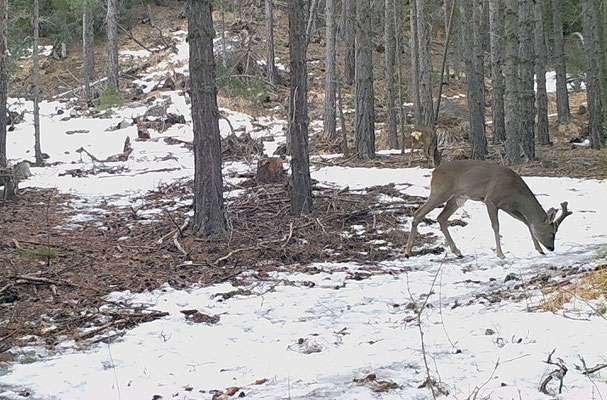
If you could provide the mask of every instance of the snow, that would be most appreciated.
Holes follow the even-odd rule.
[[[595,314],[590,304],[576,298],[558,313],[531,311],[545,299],[541,292],[526,288],[526,282],[543,273],[553,275],[573,267],[591,268],[604,257],[607,214],[604,204],[607,186],[605,181],[563,178],[528,177],[524,178],[545,208],[567,201],[574,214],[566,219],[557,235],[556,250],[543,256],[534,251],[526,226],[502,213],[499,220],[506,260],[495,257],[493,233],[483,204],[469,202],[453,216],[469,224],[451,227],[452,236],[465,257],[457,260],[451,253],[397,259],[370,270],[367,265],[318,263],[320,274],[273,273],[268,281],[260,281],[245,273],[246,286],[235,287],[228,283],[178,290],[168,286],[146,293],[115,292],[108,299],[145,305],[170,313],[167,317],[132,328],[111,344],[95,344],[85,350],[68,340],[51,354],[41,347],[13,349],[21,358],[0,373],[0,398],[20,399],[19,391],[28,390],[31,399],[150,399],[157,395],[165,399],[211,399],[213,392],[236,386],[252,399],[432,399],[429,389],[419,387],[426,375],[415,308],[428,301],[420,321],[431,375],[449,392],[446,399],[595,399],[607,393],[605,371],[588,378],[575,368],[583,357],[589,367],[604,362],[607,351],[607,322]],[[110,198],[113,204],[128,205],[160,184],[193,177],[193,154],[183,146],[166,144],[164,136],[192,141],[191,119],[188,106],[181,92],[164,92],[172,101],[171,109],[185,116],[186,124],[173,126],[163,134],[153,131],[151,141],[138,141],[135,127],[106,132],[123,119],[143,114],[146,108],[120,108],[107,118],[92,118],[76,113],[68,103],[42,102],[42,146],[53,166],[32,169],[34,175],[21,186],[50,187],[80,196],[81,219],[94,218],[102,211],[95,205]],[[312,168],[312,177],[322,185],[362,190],[371,186],[396,183],[396,189],[411,195],[428,196],[430,170],[419,168],[357,168],[333,166]],[[130,137],[134,150],[127,162],[103,164],[128,167],[125,173],[92,175],[82,178],[59,175],[72,168],[92,169],[91,159],[74,151],[82,146],[99,158],[121,152],[125,137]],[[33,140],[32,116],[27,113],[25,121],[8,134],[8,151],[11,162],[32,156]],[[568,368],[562,396],[545,396],[538,391],[539,384],[557,367],[544,363],[552,349]],[[267,155],[284,139],[285,121],[261,117],[256,122],[268,127],[257,137],[276,136],[277,142],[265,142]],[[179,310],[190,309],[221,317],[218,324],[191,323]],[[252,131],[253,117],[222,109],[236,130]],[[399,386],[384,392],[373,392],[368,384],[357,382],[373,372],[379,380],[392,381]],[[491,295],[503,292],[526,297],[524,301],[506,300],[490,302]],[[226,162],[223,169],[228,181],[230,172],[251,169],[247,164]],[[349,274],[360,270],[371,274],[366,280],[349,280]],[[443,240],[436,226],[420,224],[420,233],[432,232]],[[226,121],[220,120],[222,137],[230,133]],[[31,103],[11,98],[12,103],[31,109]],[[187,45],[176,58],[169,63],[181,62]],[[238,289],[241,295],[221,296]],[[86,130],[82,133],[66,134],[68,130]],[[435,218],[439,211],[435,209],[428,218]],[[558,390],[554,380],[548,389]]]

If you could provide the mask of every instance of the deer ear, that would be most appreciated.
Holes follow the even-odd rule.
[[[548,223],[552,223],[554,220],[556,216],[557,212],[557,210],[553,208],[550,208],[547,212],[547,221]]]

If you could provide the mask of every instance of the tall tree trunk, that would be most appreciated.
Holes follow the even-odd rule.
[[[276,83],[275,55],[274,47],[273,24],[273,0],[265,0],[265,10],[266,32],[266,70],[267,76],[269,80],[272,84]]]
[[[297,215],[308,212],[312,209],[312,200],[311,181],[309,167],[308,138],[307,80],[307,67],[306,60],[307,40],[305,32],[305,15],[304,0],[290,0],[288,4],[289,32],[290,76],[290,92],[288,129],[291,140],[291,151],[292,155],[291,164],[292,174],[291,207],[290,212]]]
[[[502,70],[503,64],[503,57],[502,26],[500,4],[500,0],[489,0],[490,40],[491,68],[492,93],[491,96],[492,117],[493,121],[493,143],[503,143],[506,139],[504,115],[504,79]]]
[[[108,48],[107,75],[107,86],[115,88],[117,92],[120,90],[119,83],[119,75],[118,52],[119,40],[117,32],[117,13],[116,0],[107,0],[107,26]]]
[[[372,34],[370,12],[371,11],[370,0],[357,0],[356,17],[357,24],[356,39],[356,67],[355,71],[356,91],[356,108],[355,112],[356,126],[356,148],[359,159],[371,159],[375,157],[374,104],[373,68],[372,57]]]
[[[454,21],[450,21],[450,15],[451,5],[454,0],[443,0],[443,7],[444,28],[446,32],[453,28],[449,28],[449,24]],[[450,79],[450,67],[449,63],[450,59],[448,49],[447,47],[446,55],[444,63],[444,70],[446,71],[441,79],[448,84]]]
[[[305,29],[307,43],[310,43],[311,38],[312,34],[314,31],[314,26],[316,21],[316,17],[319,0],[310,0],[309,9],[308,21],[307,22],[306,31]]]
[[[34,31],[32,60],[33,62],[33,98],[34,108],[33,112],[34,120],[34,137],[35,141],[34,145],[35,153],[35,161],[38,166],[42,165],[43,162],[40,139],[40,113],[39,102],[40,94],[39,71],[39,23],[39,0],[34,0]]]
[[[571,119],[566,78],[566,68],[564,44],[563,27],[561,8],[562,0],[552,0],[552,18],[554,37],[554,55],[556,74],[556,89],[557,105],[558,119],[559,123],[564,124],[568,123]]]
[[[419,84],[419,64],[418,37],[416,3],[415,1],[410,1],[410,46],[411,68],[411,87],[414,112],[414,120],[416,124],[423,124],[423,119],[422,108]]]
[[[505,99],[504,103],[505,113],[506,141],[506,159],[507,163],[512,164],[518,163],[521,158],[521,133],[519,95],[518,60],[518,54],[519,40],[518,33],[519,29],[518,22],[518,0],[504,0],[504,66],[505,88]]]
[[[484,118],[485,110],[483,56],[481,26],[482,16],[482,1],[476,0],[460,0],[460,9],[462,15],[468,15],[472,17],[472,22],[462,26],[464,37],[469,38],[464,45],[464,57],[466,68],[466,73],[468,84],[468,104],[470,115],[471,134],[470,138],[471,144],[471,157],[474,159],[483,159],[487,153],[487,144],[485,132],[485,122]]]
[[[7,166],[7,150],[6,146],[7,142],[7,100],[8,78],[7,53],[7,0],[0,0],[0,168],[3,168]]]
[[[219,123],[218,124],[219,113],[217,103],[217,88],[215,78],[215,66],[213,48],[214,31],[212,17],[212,0],[189,0],[188,16],[189,65],[191,89],[191,105],[194,139],[194,155],[195,165],[194,188],[194,233],[198,236],[206,237],[223,232],[225,228],[223,197],[223,183],[221,165],[221,153]]]
[[[547,59],[546,38],[544,27],[543,9],[544,1],[537,0],[535,4],[535,45],[536,55],[535,70],[537,89],[537,130],[538,142],[544,146],[550,144],[548,121],[548,100],[546,88],[546,77],[545,79]]]
[[[431,47],[429,25],[426,21],[426,0],[416,0],[417,22],[418,47],[419,57],[419,80],[420,94],[422,109],[423,120],[426,125],[433,126],[434,122],[434,117],[433,104],[431,76],[432,72]]]
[[[598,5],[599,9],[597,13],[598,23],[599,47],[601,56],[599,60],[600,70],[601,94],[601,100],[603,116],[602,120],[604,124],[607,122],[607,30],[605,25],[607,22],[607,0],[601,0]],[[605,124],[603,128],[607,128]],[[606,138],[604,134],[603,139]]]
[[[603,141],[601,96],[599,74],[599,65],[600,49],[598,39],[598,15],[597,17],[598,5],[594,2],[597,0],[584,0],[582,5],[584,41],[585,52],[587,56],[587,79],[586,79],[589,122],[588,130],[591,148],[596,149],[600,149],[604,145]]]
[[[344,69],[343,78],[346,85],[351,86],[354,84],[355,76],[355,46],[356,24],[355,25],[356,17],[356,0],[343,0],[344,4],[346,17],[345,21],[344,36],[345,51],[344,60]]]
[[[398,143],[398,138],[396,114],[394,71],[396,52],[396,41],[395,16],[394,12],[395,4],[395,0],[385,0],[385,28],[384,32],[385,48],[385,64],[386,86],[386,95],[385,99],[386,103],[387,121],[388,144],[391,149],[395,149],[399,148]]]
[[[534,79],[534,46],[529,44],[534,43],[534,3],[526,0],[519,0],[519,23],[520,31],[518,60],[519,58],[519,89],[520,97],[519,102],[521,113],[521,124],[522,146],[524,156],[529,160],[535,160],[535,117],[536,113],[535,102]]]
[[[84,0],[83,15],[83,29],[82,27],[83,35],[83,73],[85,93],[86,100],[89,101],[93,99],[91,84],[95,79],[94,52],[94,19],[92,13],[92,7],[91,0]]]
[[[336,71],[336,40],[335,7],[334,0],[326,0],[325,16],[326,22],[326,59],[325,63],[326,77],[325,93],[324,128],[324,133],[327,138],[331,140],[336,139],[336,86],[337,82]]]

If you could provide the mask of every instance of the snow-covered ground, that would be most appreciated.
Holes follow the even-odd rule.
[[[607,355],[607,321],[594,313],[592,305],[577,298],[558,312],[529,311],[545,299],[541,293],[526,286],[531,279],[543,273],[553,276],[574,267],[591,268],[604,257],[607,183],[594,180],[531,177],[525,179],[545,209],[566,200],[574,214],[566,219],[557,234],[556,251],[543,256],[535,252],[526,226],[501,213],[502,245],[507,258],[502,261],[495,256],[493,235],[484,205],[470,202],[454,216],[469,223],[464,227],[451,227],[452,236],[465,257],[459,260],[450,255],[427,255],[383,263],[377,268],[352,264],[318,264],[321,274],[275,273],[264,283],[244,274],[249,284],[234,288],[230,283],[179,290],[167,287],[148,293],[113,292],[111,300],[144,304],[169,313],[167,317],[135,327],[112,344],[97,344],[85,350],[66,340],[52,355],[40,347],[13,349],[21,357],[0,376],[0,398],[21,399],[24,390],[34,399],[207,399],[234,386],[249,399],[432,399],[429,389],[419,387],[427,377],[419,331],[422,331],[429,373],[448,394],[448,399],[601,399],[607,394],[606,371],[585,377],[578,368],[582,356],[589,367],[605,362]],[[161,183],[194,176],[192,153],[179,144],[169,145],[162,139],[169,136],[191,142],[191,119],[187,104],[180,92],[163,92],[170,97],[174,111],[185,116],[186,124],[176,124],[164,133],[151,132],[151,141],[137,141],[136,127],[105,131],[124,119],[143,114],[147,108],[121,108],[105,120],[77,115],[63,102],[42,103],[42,147],[52,166],[33,169],[34,176],[20,186],[51,187],[86,198],[83,214],[103,198],[124,206]],[[428,195],[430,170],[416,168],[406,169],[315,167],[311,175],[321,183],[358,189],[395,182],[396,188],[410,195]],[[90,157],[75,151],[82,146],[100,159],[121,152],[126,136],[130,137],[134,150],[127,161],[104,165],[128,167],[122,174],[101,174],[80,178],[59,175],[72,168],[92,169]],[[32,158],[33,134],[30,114],[8,134],[9,159]],[[555,367],[544,362],[554,348],[553,362],[559,359],[569,368],[561,396],[546,396],[537,389]],[[179,311],[191,309],[220,317],[217,324],[194,324]],[[285,121],[261,118],[256,122],[268,126],[259,136],[275,135],[280,143]],[[252,117],[225,110],[233,126],[252,130]],[[347,279],[351,271],[373,272],[364,280]],[[225,163],[225,172],[251,168],[243,163]],[[436,226],[420,225],[420,232],[433,232],[443,239]],[[416,311],[426,300],[427,304],[418,327]],[[547,386],[551,392],[559,390],[556,378]],[[266,153],[271,154],[277,142],[266,142]],[[223,136],[230,132],[226,122],[220,121]],[[239,289],[241,295],[221,296]],[[523,301],[507,300],[507,293]],[[155,79],[155,73],[140,79]],[[365,378],[374,373],[377,380]]]

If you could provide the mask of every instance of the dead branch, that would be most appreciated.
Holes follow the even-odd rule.
[[[582,374],[585,375],[589,375],[597,372],[601,370],[602,369],[607,368],[607,363],[603,364],[598,364],[594,367],[588,368],[584,359],[582,356],[578,355],[579,358],[582,363],[583,369]]]
[[[16,280],[17,283],[23,283],[28,281],[31,282],[42,284],[77,287],[77,285],[67,281],[61,281],[28,275],[19,275],[11,277],[11,278]]]
[[[539,388],[539,391],[549,396],[553,396],[554,394],[549,392],[547,388],[549,382],[553,379],[559,379],[559,389],[558,394],[562,393],[563,384],[564,378],[568,370],[564,363],[562,359],[558,358],[556,362],[552,361],[552,357],[556,350],[557,349],[553,349],[553,351],[549,353],[548,357],[546,361],[543,361],[547,364],[557,366],[558,368],[551,372],[542,382]]]
[[[188,254],[177,240],[178,236],[183,237],[184,237],[183,232],[183,230],[187,227],[188,223],[189,225],[190,217],[187,217],[181,227],[177,225],[177,230],[174,235],[173,238],[173,242],[175,246],[183,255],[187,256]],[[173,222],[175,223],[174,219]],[[169,215],[170,217],[170,212]]]

